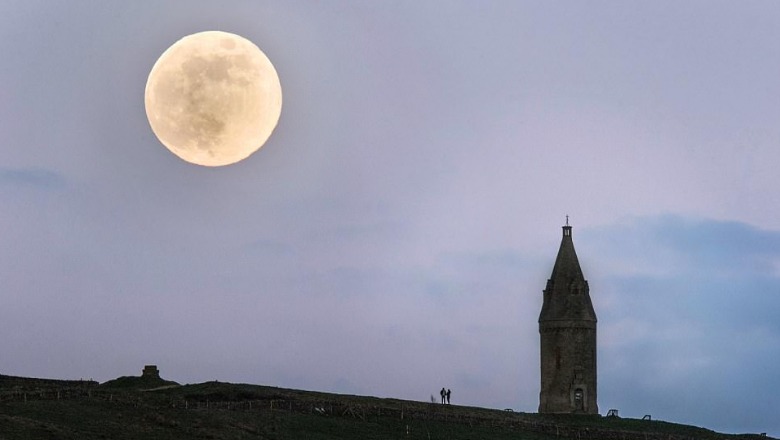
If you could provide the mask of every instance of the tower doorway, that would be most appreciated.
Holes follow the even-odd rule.
[[[582,389],[581,388],[577,388],[574,393],[574,407],[575,411],[580,412],[584,412],[584,393]]]

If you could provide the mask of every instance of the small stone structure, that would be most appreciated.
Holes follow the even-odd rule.
[[[160,376],[159,371],[156,365],[145,365],[143,370],[142,373],[142,378],[155,379],[160,379]]]
[[[551,275],[543,292],[543,304],[539,319],[539,329],[541,341],[541,383],[539,413],[565,413],[598,414],[596,395],[597,378],[596,369],[596,328],[597,318],[589,294],[589,286],[580,267],[572,240],[572,227],[568,225],[568,218],[567,223],[563,228],[563,237]]]

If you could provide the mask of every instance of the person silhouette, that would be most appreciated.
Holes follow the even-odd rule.
[[[452,390],[448,389],[446,391],[446,396],[447,404],[450,404],[451,391]]]
[[[441,403],[443,404],[445,403],[446,393],[445,388],[442,388],[440,392],[441,397],[442,401]]]

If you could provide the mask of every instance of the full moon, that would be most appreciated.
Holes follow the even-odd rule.
[[[150,72],[145,89],[145,109],[152,130],[161,143],[177,156],[188,162],[205,166],[223,166],[243,160],[261,147],[275,129],[281,113],[282,95],[279,78],[271,62],[261,50],[249,40],[234,34],[217,31],[209,31],[189,35],[176,42],[161,55]]]

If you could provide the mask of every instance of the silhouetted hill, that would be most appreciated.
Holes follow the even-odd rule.
[[[170,387],[179,386],[179,384],[173,381],[170,381],[159,378],[140,376],[123,376],[99,385],[100,389],[124,389],[147,390],[151,390],[166,387]]]
[[[0,376],[0,439],[297,439],[532,439],[679,440],[700,439],[765,440],[769,438],[756,435],[727,435],[696,427],[665,422],[586,416],[554,416],[391,399],[323,393],[254,385],[215,382],[149,389],[134,378],[121,378],[96,386],[73,386],[77,381],[54,381],[19,378],[3,381]],[[17,384],[38,383],[37,388],[20,389]]]
[[[0,375],[0,391],[9,390],[33,390],[43,388],[47,388],[58,387],[62,388],[77,387],[93,387],[98,386],[98,382],[90,380],[68,380],[46,379],[12,376],[4,375]]]

